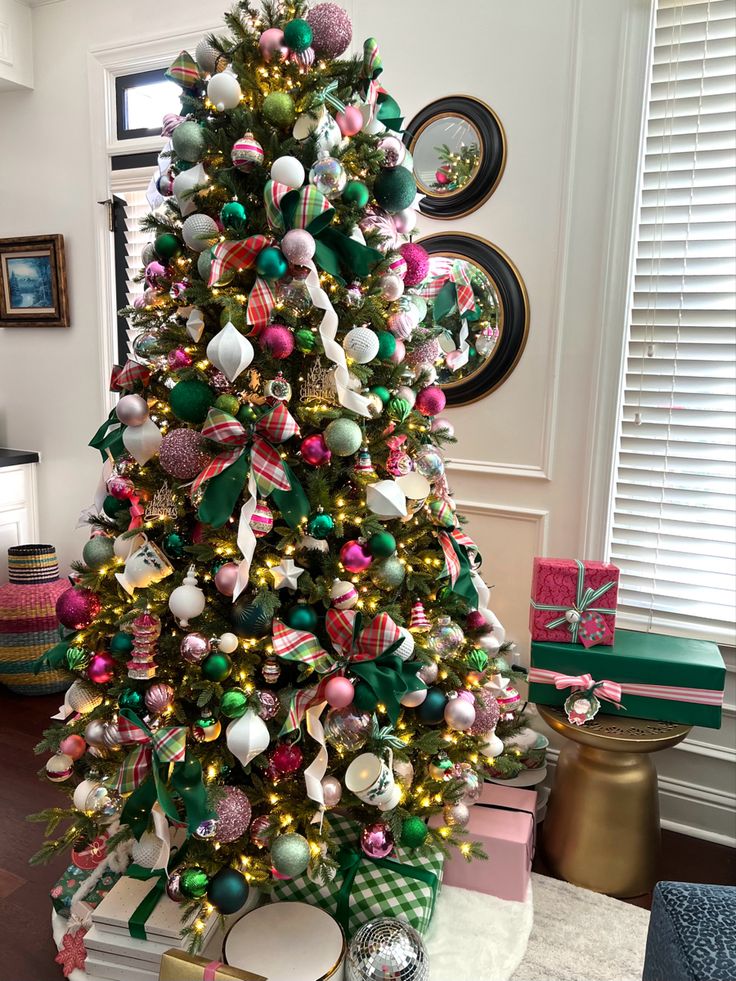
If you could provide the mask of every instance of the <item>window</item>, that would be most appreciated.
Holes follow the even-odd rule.
[[[114,181],[115,192],[112,198],[115,272],[115,297],[117,310],[132,305],[135,297],[144,291],[143,283],[134,281],[143,264],[142,253],[151,236],[140,228],[140,222],[151,210],[146,194],[151,170],[141,172],[125,172]],[[122,364],[126,361],[130,338],[128,319],[117,315],[117,363]]]
[[[736,105],[736,21],[731,0],[657,0],[631,301],[610,536],[610,557],[621,569],[620,609],[631,625],[698,636],[733,645],[734,602],[736,594],[736,380],[736,135],[733,128]]]
[[[118,76],[115,81],[117,138],[121,140],[160,135],[161,121],[165,113],[178,113],[180,106],[181,87],[164,77],[164,68]]]

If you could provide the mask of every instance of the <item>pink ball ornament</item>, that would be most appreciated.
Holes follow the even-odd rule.
[[[380,281],[381,291],[383,298],[389,301],[393,301],[398,299],[403,295],[404,289],[404,283],[401,278],[391,273],[382,276]]]
[[[448,184],[450,179],[446,171],[442,169],[438,169],[435,173],[435,178],[436,182],[442,185]]]
[[[455,430],[453,424],[446,419],[442,418],[436,418],[432,420],[430,427],[430,431],[436,433],[443,433],[450,438],[454,437]]]
[[[396,229],[401,235],[408,235],[412,233],[416,227],[418,218],[417,211],[411,207],[399,212],[393,216]]]
[[[354,691],[353,684],[346,678],[341,676],[337,676],[330,679],[327,683],[324,690],[324,696],[329,705],[333,708],[341,709],[346,707],[352,703],[354,698]]]
[[[109,494],[118,500],[127,500],[135,493],[135,486],[132,479],[118,475],[113,475],[106,483],[106,488]]]
[[[281,250],[288,262],[295,265],[303,266],[310,262],[315,254],[316,244],[313,236],[307,230],[294,228],[286,232],[280,243]]]
[[[347,137],[355,135],[362,129],[363,123],[363,115],[357,107],[348,105],[344,111],[337,112],[335,116],[335,120],[343,136]]]
[[[60,595],[56,603],[56,614],[59,621],[62,625],[70,629],[80,630],[88,626],[101,611],[101,603],[97,594],[86,588],[80,587],[71,587]]]
[[[145,308],[147,304],[147,302],[145,294],[139,294],[134,297],[132,304],[134,308],[139,310]]]
[[[274,523],[274,518],[272,510],[265,501],[259,501],[256,506],[250,520],[250,526],[254,534],[257,538],[265,536],[272,530]]]
[[[174,690],[171,685],[164,683],[155,683],[148,688],[144,697],[145,704],[148,711],[157,714],[165,711],[172,705],[174,698]]]
[[[352,26],[349,16],[342,7],[335,3],[329,2],[324,2],[316,5],[308,12],[306,19],[313,32],[312,46],[317,53],[328,58],[337,58],[345,52],[349,46],[352,38]]]
[[[475,706],[475,719],[469,730],[471,735],[478,736],[488,733],[494,730],[499,721],[501,712],[497,699],[489,689],[481,688],[477,695],[477,700]]]
[[[397,337],[396,342],[396,346],[394,351],[389,360],[394,364],[398,364],[402,363],[406,355],[406,348],[403,340]]]
[[[271,324],[263,329],[258,337],[262,350],[277,359],[287,359],[293,352],[295,344],[293,333],[285,326],[281,324]]]
[[[149,412],[148,405],[145,399],[138,395],[134,394],[129,394],[122,397],[118,402],[115,409],[117,417],[122,424],[133,427],[137,427],[143,425],[149,417]]]
[[[155,287],[160,279],[166,276],[166,267],[159,262],[154,260],[147,265],[145,269],[145,281],[148,287]]]
[[[196,430],[184,428],[170,430],[163,438],[159,450],[159,463],[164,471],[175,478],[183,480],[189,480],[197,476],[205,467],[209,461],[210,457],[204,450],[205,441],[201,433]]]
[[[429,271],[429,255],[425,249],[417,243],[409,242],[401,246],[399,251],[406,261],[407,265],[407,271],[404,277],[404,282],[407,287],[415,286],[422,282],[427,276]]]
[[[391,333],[397,338],[403,341],[410,339],[418,324],[418,318],[415,310],[405,309],[396,311],[389,315],[387,325]]]
[[[259,49],[264,60],[269,64],[272,60],[283,61],[288,54],[288,50],[284,44],[284,34],[282,30],[277,28],[270,28],[263,32],[259,40]]]
[[[476,716],[475,710],[471,694],[471,700],[461,697],[459,692],[455,698],[449,698],[444,711],[444,719],[449,728],[461,731],[469,729],[474,723]]]
[[[417,410],[424,415],[429,417],[438,415],[445,408],[446,402],[446,398],[442,390],[437,386],[429,386],[418,393],[415,406]]]
[[[270,755],[269,759],[270,763],[280,775],[288,775],[297,772],[301,766],[303,761],[303,755],[302,751],[297,744],[284,742],[277,745]]]
[[[356,540],[351,540],[344,544],[340,551],[340,560],[346,571],[355,574],[362,572],[369,568],[372,562],[372,556],[366,544],[360,542]]]
[[[232,562],[228,562],[221,566],[217,571],[214,578],[215,586],[220,594],[227,597],[231,597],[235,591],[238,575],[238,564]]]
[[[336,777],[328,775],[323,778],[321,782],[322,786],[324,803],[326,808],[329,809],[336,807],[340,802],[342,795],[342,786],[340,782]]]
[[[382,859],[390,855],[394,847],[394,839],[389,825],[381,821],[365,827],[362,832],[360,842],[362,851],[371,859]]]
[[[81,735],[74,734],[68,736],[61,740],[59,747],[59,751],[69,756],[75,761],[81,758],[85,753],[87,746],[85,740]]]
[[[301,442],[300,451],[303,460],[310,465],[316,467],[324,466],[330,461],[331,453],[326,444],[322,433],[309,435]]]
[[[167,356],[167,364],[174,370],[185,368],[191,366],[193,359],[184,348],[179,347],[170,351]]]
[[[91,656],[87,671],[89,679],[96,684],[106,684],[113,678],[114,674],[115,662],[111,655],[107,652],[97,652]]]
[[[244,835],[251,822],[251,804],[245,793],[238,788],[228,786],[221,788],[222,792],[215,804],[215,809],[217,816],[217,826],[216,839],[222,844],[232,843]]]
[[[180,652],[184,660],[190,663],[195,664],[201,662],[210,651],[210,641],[202,634],[198,632],[192,632],[185,635],[180,644]]]
[[[413,408],[416,400],[416,393],[412,388],[406,385],[402,385],[397,388],[396,393],[396,397],[403,399]]]

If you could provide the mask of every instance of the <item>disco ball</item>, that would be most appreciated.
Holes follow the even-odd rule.
[[[346,981],[429,981],[429,961],[427,951],[421,936],[414,928],[400,920],[389,918],[377,918],[363,925],[357,932],[350,943],[348,952]]]

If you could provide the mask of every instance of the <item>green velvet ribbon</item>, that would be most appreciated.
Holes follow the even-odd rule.
[[[104,423],[98,429],[90,441],[88,445],[98,450],[101,454],[103,461],[107,459],[109,451],[115,460],[126,452],[123,440],[123,433],[127,427],[121,423],[117,417],[115,409],[112,409]],[[118,427],[113,430],[113,426]]]
[[[208,807],[207,794],[203,781],[202,768],[198,760],[188,752],[183,762],[174,763],[168,786],[162,776],[159,763],[153,759],[150,775],[127,798],[121,814],[121,823],[128,825],[137,839],[147,830],[152,808],[157,801],[167,818],[180,826],[182,820],[176,807],[171,790],[183,801],[187,831],[190,835],[205,821],[215,817],[214,812]]]
[[[450,535],[448,538],[457,557],[460,570],[451,591],[464,598],[470,605],[472,609],[477,609],[479,600],[478,594],[471,575],[472,569],[471,563],[468,555],[467,548]]]
[[[227,522],[231,515],[246,483],[249,470],[249,453],[245,451],[229,466],[219,474],[208,481],[197,514],[199,520],[215,528],[221,528]]]
[[[398,133],[402,132],[403,118],[399,104],[391,95],[384,91],[379,93],[377,100],[378,105],[377,118],[381,122],[390,130]]]
[[[350,661],[349,666],[350,673],[361,679],[371,690],[379,702],[384,705],[392,725],[397,723],[401,708],[400,699],[409,692],[424,689],[427,685],[416,675],[423,663],[416,661],[404,661],[392,651],[402,643],[401,639],[376,658],[372,660]]]
[[[436,900],[439,883],[437,875],[426,869],[403,864],[386,858],[371,858],[351,847],[344,847],[338,854],[338,864],[344,878],[336,897],[335,917],[349,936],[350,897],[355,878],[362,863],[369,862],[377,867],[386,869],[397,875],[423,882],[432,888],[433,904]]]
[[[131,915],[128,921],[128,930],[131,937],[144,941],[148,939],[145,924],[164,893],[168,877],[167,868],[153,869],[135,864],[130,864],[125,873],[128,877],[143,881],[151,879],[156,880],[154,885]],[[184,858],[184,854],[187,848],[187,842],[173,856],[169,864],[177,864]]]
[[[59,630],[60,641],[44,652],[39,658],[34,661],[32,666],[34,674],[38,674],[40,670],[46,667],[54,669],[59,669],[66,666],[65,657],[70,645],[70,639],[77,633],[74,630],[67,632],[60,625]]]
[[[452,280],[448,279],[445,283],[435,299],[433,305],[433,320],[435,324],[439,324],[458,304],[456,284]],[[480,317],[480,312],[477,307],[460,315],[462,319],[472,321],[477,321]]]
[[[278,508],[285,522],[291,529],[295,529],[302,521],[308,517],[311,511],[311,506],[308,498],[301,483],[286,462],[282,460],[282,465],[291,485],[290,490],[284,491],[277,488],[272,491],[270,496]]]

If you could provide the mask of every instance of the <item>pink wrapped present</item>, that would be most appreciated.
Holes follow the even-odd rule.
[[[615,620],[619,575],[619,569],[612,564],[581,560],[538,557],[534,558],[530,615],[531,640],[564,643],[580,643],[587,648],[595,645],[612,646],[614,642]]]
[[[485,783],[480,800],[470,808],[470,819],[466,828],[469,838],[480,841],[490,861],[477,860],[470,863],[458,852],[445,861],[443,883],[481,892],[506,900],[522,901],[526,899],[534,850],[536,795],[534,791]],[[430,819],[430,824],[437,826],[443,824],[441,816]]]

